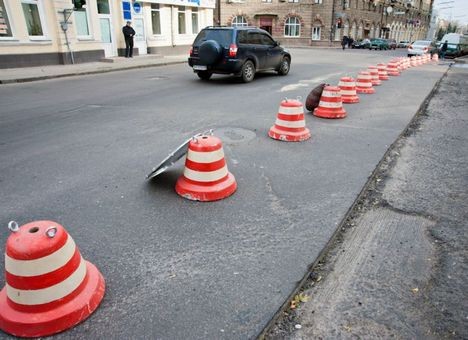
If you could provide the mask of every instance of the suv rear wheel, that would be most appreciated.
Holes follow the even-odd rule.
[[[212,74],[211,72],[207,71],[198,71],[197,74],[200,79],[205,80],[209,80],[211,78]]]
[[[246,83],[250,82],[254,79],[256,70],[255,71],[255,67],[252,61],[248,60],[243,64],[241,72],[241,78],[244,83]]]
[[[284,57],[281,62],[280,66],[279,67],[278,74],[283,76],[288,74],[290,69],[290,61],[288,57]]]

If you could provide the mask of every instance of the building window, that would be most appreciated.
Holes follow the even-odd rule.
[[[284,35],[290,37],[299,37],[300,35],[300,26],[301,26],[299,18],[295,17],[290,17],[286,19],[284,29]]]
[[[262,0],[263,3],[272,3],[272,0]]]
[[[12,37],[11,27],[9,22],[8,15],[5,5],[3,0],[0,0],[0,38],[5,37]]]
[[[349,9],[350,7],[350,0],[342,0],[343,9]]]
[[[297,3],[300,1],[298,0],[288,0],[288,2],[293,3]]]
[[[38,6],[38,0],[23,0],[22,3],[23,12],[25,17],[27,27],[29,36],[39,37],[44,36],[43,28],[42,26],[41,17]]]
[[[312,40],[317,41],[321,39],[321,27],[313,27],[312,36]]]
[[[192,34],[197,34],[199,30],[198,23],[198,8],[192,8],[192,12],[191,16],[192,20]]]
[[[97,0],[97,4],[98,14],[110,14],[109,0]]]
[[[153,35],[160,35],[161,33],[160,5],[158,4],[151,4],[151,9],[152,27],[152,31]]]
[[[178,33],[181,34],[186,34],[186,30],[185,13],[185,7],[181,6],[179,7],[178,8]]]
[[[243,16],[235,16],[232,20],[231,26],[248,26],[248,24],[246,18]]]
[[[314,0],[314,3],[317,4],[322,4],[322,0]]]
[[[80,37],[89,37],[90,33],[89,31],[88,18],[87,12],[86,8],[81,8],[79,9],[74,9],[75,24],[77,36]]]

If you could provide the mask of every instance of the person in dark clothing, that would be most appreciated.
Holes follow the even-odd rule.
[[[351,48],[354,41],[355,40],[351,37],[349,37],[348,40],[348,48]]]
[[[348,38],[347,36],[343,36],[341,43],[343,51],[344,49],[345,51],[346,46],[348,43]]]
[[[131,27],[131,22],[127,20],[126,26],[122,27],[122,31],[124,35],[126,47],[125,53],[125,57],[128,58],[132,58],[133,51],[135,30]]]
[[[446,40],[442,46],[440,51],[440,55],[441,59],[445,59],[445,55],[447,51],[448,47],[448,41]]]

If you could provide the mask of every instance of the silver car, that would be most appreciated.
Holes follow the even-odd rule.
[[[408,57],[422,55],[430,52],[431,42],[432,41],[424,40],[418,40],[411,43],[408,47],[407,51],[408,53]]]

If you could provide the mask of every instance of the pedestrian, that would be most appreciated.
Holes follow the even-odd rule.
[[[348,40],[348,48],[352,48],[352,43],[353,45],[354,39],[351,37],[349,37]]]
[[[345,51],[346,46],[348,43],[348,38],[347,36],[343,36],[341,43],[343,51],[344,49]]]
[[[124,35],[126,47],[125,53],[125,57],[128,58],[132,58],[133,51],[134,41],[135,30],[131,27],[131,21],[127,21],[125,26],[121,29]]]
[[[445,59],[445,55],[447,51],[448,47],[448,40],[445,40],[445,41],[440,50],[440,55],[441,59]]]

